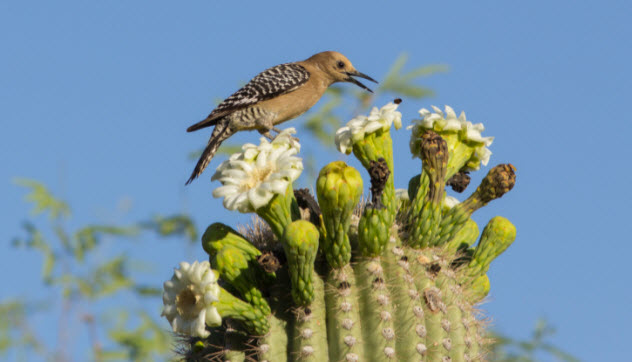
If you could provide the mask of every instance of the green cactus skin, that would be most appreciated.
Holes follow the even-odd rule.
[[[509,247],[514,241],[516,237],[516,229],[514,225],[505,218],[498,216],[491,219],[483,231],[480,241],[474,251],[471,262],[469,263],[468,276],[477,278],[485,274],[488,270],[491,262]]]
[[[298,306],[305,306],[311,303],[314,298],[314,288],[313,283],[314,263],[318,249],[319,232],[315,226],[309,222],[304,220],[297,220],[288,226],[284,233],[284,248],[288,261],[288,267],[292,286],[291,290],[294,301]]]
[[[247,242],[244,236],[221,224],[212,224],[203,237],[203,245],[228,288],[237,292],[242,300],[222,289],[217,308],[224,321],[222,326],[209,329],[212,335],[206,339],[192,338],[186,360],[275,361],[484,361],[486,344],[485,322],[478,319],[478,305],[491,289],[487,273],[492,260],[505,250],[515,238],[515,228],[504,218],[496,217],[486,226],[476,247],[472,248],[479,234],[478,225],[470,219],[472,212],[509,191],[515,182],[514,168],[510,164],[494,167],[473,194],[465,201],[448,210],[441,209],[446,179],[464,165],[445,166],[445,158],[438,157],[438,163],[426,159],[422,174],[409,182],[410,203],[397,214],[395,198],[387,194],[390,175],[383,196],[385,207],[363,205],[352,215],[362,191],[362,181],[358,172],[341,161],[329,164],[320,173],[317,184],[317,193],[321,211],[321,226],[301,220],[292,222],[292,197],[280,198],[257,214],[268,221],[280,244],[271,240],[259,250]],[[392,153],[389,138],[381,141],[373,135],[353,153],[361,159],[372,160],[384,157],[392,171]],[[280,269],[268,274],[255,262],[263,251],[276,255]],[[421,240],[413,236],[415,227],[423,231],[417,234]],[[250,239],[259,240],[261,236],[247,235]],[[426,208],[431,211],[431,217],[423,213]],[[422,226],[424,220],[431,220],[430,225]]]
[[[317,195],[321,208],[325,232],[324,242],[323,246],[328,263],[335,268],[341,268],[349,263],[351,256],[351,247],[347,233],[353,212],[361,196],[363,184],[361,176],[355,168],[348,166],[343,161],[337,161],[329,164],[322,169],[317,180]]]
[[[419,188],[414,200],[414,208],[417,212],[411,213],[411,246],[418,248],[426,247],[435,245],[436,238],[441,220],[442,203],[445,191],[445,179],[448,160],[448,147],[446,142],[437,134],[431,131],[427,131],[422,135],[421,148],[421,156],[423,163],[423,174],[422,178],[427,178],[428,182],[427,192],[425,196],[419,193]],[[420,189],[424,191],[427,189]]]
[[[362,337],[364,341],[372,341],[372,343],[364,343],[365,355],[383,359],[386,356],[395,354],[395,330],[393,322],[394,318],[393,304],[388,290],[386,284],[386,279],[380,258],[376,257],[372,258],[361,258],[354,269],[359,291],[359,299],[360,311],[362,318]]]
[[[506,192],[510,191],[515,183],[515,167],[510,164],[502,164],[492,168],[476,190],[468,199],[449,210],[441,221],[439,234],[436,245],[443,245],[454,237],[461,229],[468,220],[472,213],[495,199],[502,197]]]
[[[265,314],[259,309],[254,307],[250,304],[239,299],[220,287],[219,301],[214,303],[214,305],[217,309],[219,314],[223,317],[231,318],[240,322],[243,324],[246,330],[257,336],[261,336],[267,333],[270,328],[270,324],[266,314]]]
[[[389,246],[382,259],[387,286],[394,307],[396,352],[397,360],[408,361],[413,360],[420,357],[419,350],[419,345],[423,344],[424,340],[416,331],[416,326],[420,324],[423,317],[422,307],[420,309],[421,297],[418,287],[415,282],[416,276],[411,269],[408,257],[405,253],[405,249],[397,245]]]
[[[275,318],[271,318],[270,324],[271,328],[270,332],[260,339],[257,349],[257,356],[260,361],[283,361],[292,360],[288,358],[288,347],[291,342],[290,336],[292,335],[288,331],[288,326],[285,320]]]
[[[471,285],[472,296],[471,301],[476,302],[480,301],[487,296],[491,288],[490,282],[488,276],[483,274],[474,279]]]
[[[276,272],[276,280],[269,290],[272,315],[268,316],[269,332],[261,338],[252,358],[262,361],[392,361],[409,360],[442,361],[449,358],[453,361],[474,361],[483,359],[485,341],[483,324],[476,319],[475,303],[483,298],[476,281],[470,282],[472,274],[467,263],[453,269],[453,261],[462,254],[448,248],[436,247],[419,250],[406,245],[406,240],[391,237],[380,256],[369,258],[359,255],[343,268],[331,268],[321,260],[319,268],[312,275],[314,300],[307,306],[297,306],[288,287],[292,285],[286,266]],[[480,256],[486,255],[484,259],[476,259],[476,271],[493,253],[481,246]],[[251,356],[254,341],[242,345],[243,356]],[[224,360],[236,355],[236,351],[231,350],[223,355]],[[214,348],[207,344],[206,353]],[[305,310],[309,310],[309,318],[305,318]]]
[[[294,310],[294,316],[295,320],[293,334],[292,353],[289,357],[288,360],[313,361],[315,362],[328,360],[329,356],[327,337],[327,324],[325,323],[327,315],[325,300],[322,298],[315,298],[313,302],[307,307],[301,307]],[[314,294],[320,296],[324,295],[324,282],[315,272],[312,278],[314,282]]]
[[[285,228],[292,222],[292,216],[297,214],[295,206],[296,202],[291,185],[286,191],[285,195],[276,194],[267,205],[256,210],[257,215],[264,219],[278,239],[282,241]]]
[[[455,252],[458,250],[466,249],[474,243],[477,239],[479,235],[479,229],[477,224],[472,219],[468,219],[463,227],[454,236],[446,245],[445,248],[450,251]]]
[[[377,162],[381,159],[385,160],[389,170],[390,174],[385,185],[383,192],[382,202],[389,212],[386,220],[388,227],[393,223],[396,213],[397,203],[396,203],[394,182],[393,163],[392,140],[390,136],[390,131],[379,130],[374,133],[369,134],[362,140],[356,142],[353,146],[353,153],[360,161],[365,169],[369,170],[371,166],[371,161]]]
[[[410,179],[408,185],[408,190],[407,188],[409,199],[411,201],[415,199],[420,188],[420,186],[423,190],[427,190],[429,180],[426,174],[422,182],[421,176],[423,175],[419,174]],[[425,197],[425,191],[423,191],[421,195]],[[417,211],[420,212],[421,208]]]
[[[264,273],[262,269],[257,266],[257,257],[262,254],[240,234],[228,226],[220,223],[214,223],[207,228],[202,238],[202,242],[204,250],[209,253],[211,265],[213,269],[218,271],[222,279],[228,281],[232,287],[236,289],[244,299],[259,309],[265,315],[270,314],[270,307],[257,287],[260,279],[258,275]]]
[[[360,309],[358,303],[358,291],[356,287],[355,278],[353,270],[349,264],[341,268],[332,269],[329,273],[325,288],[325,298],[327,314],[327,331],[329,346],[329,361],[336,361],[355,360],[360,361],[365,360],[363,345],[361,337],[361,322]]]
[[[380,255],[389,241],[390,229],[390,222],[389,210],[385,207],[377,208],[367,204],[365,207],[357,229],[359,245],[359,251],[360,255],[368,257],[374,257]]]

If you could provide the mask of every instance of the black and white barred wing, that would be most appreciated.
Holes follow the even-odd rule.
[[[188,128],[188,132],[194,131],[209,126],[214,125],[218,119],[238,110],[292,91],[296,89],[306,82],[310,77],[309,73],[303,66],[293,63],[287,63],[275,66],[264,71],[256,76],[243,87],[219,104],[209,115],[206,119]]]

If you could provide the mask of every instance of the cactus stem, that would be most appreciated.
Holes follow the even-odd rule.
[[[262,314],[266,315],[270,314],[270,307],[257,287],[259,283],[258,275],[263,271],[259,268],[258,256],[262,255],[260,251],[246,240],[242,235],[230,227],[220,223],[214,223],[207,228],[202,238],[203,249],[210,255],[209,260],[213,269],[217,270],[222,278],[230,283],[240,294],[245,300],[260,310]]]
[[[275,194],[275,195],[268,204],[256,210],[257,215],[266,221],[279,241],[283,241],[283,234],[285,229],[292,221],[292,205],[294,198],[293,190],[291,184],[290,184],[284,194]]]
[[[321,208],[324,227],[323,250],[328,263],[333,268],[340,268],[348,264],[351,258],[351,247],[348,232],[353,211],[359,200],[362,193],[362,179],[358,171],[341,161],[337,161],[329,164],[322,169],[317,180],[317,195]]]
[[[514,225],[505,218],[497,216],[490,220],[484,229],[479,242],[473,253],[471,261],[468,266],[468,274],[471,279],[476,279],[482,276],[488,271],[490,263],[509,247],[516,238],[516,229]],[[481,282],[486,283],[483,279]]]
[[[476,190],[468,199],[449,210],[441,221],[440,229],[438,239],[436,245],[443,245],[451,240],[461,229],[467,221],[472,213],[481,207],[493,200],[502,196],[513,188],[516,180],[515,167],[510,164],[501,164],[492,168]]]
[[[398,322],[394,324],[396,339],[396,346],[397,360],[402,361],[409,361],[419,359],[419,352],[416,346],[424,340],[416,331],[418,325],[423,323],[423,311],[420,307],[420,295],[419,290],[415,284],[415,278],[411,267],[413,263],[410,263],[404,248],[396,246],[389,245],[389,248],[384,254],[382,261],[387,286],[394,304],[394,314],[395,318]]]
[[[259,309],[254,307],[248,303],[237,298],[222,288],[220,288],[219,301],[212,303],[217,309],[218,313],[224,318],[231,318],[241,322],[249,333],[256,336],[261,336],[267,333],[270,328],[270,325],[266,315]]]
[[[357,301],[356,289],[351,287],[356,285],[352,267],[348,264],[341,269],[332,269],[329,273],[325,289],[327,310],[327,331],[329,342],[329,360],[333,361],[354,360],[360,361],[365,360],[363,347],[361,342],[361,321],[359,308]]]
[[[324,296],[325,294],[323,280],[315,273],[313,277],[314,283],[314,290],[315,298],[309,306],[296,308],[293,312],[295,316],[294,330],[293,334],[292,349],[296,355],[292,356],[291,360],[312,361],[318,362],[325,361],[329,358],[327,339],[326,313]]]
[[[284,248],[288,264],[288,271],[292,285],[291,290],[292,296],[296,305],[302,306],[306,306],[310,304],[314,298],[314,287],[313,283],[314,263],[318,251],[319,241],[319,233],[316,227],[310,222],[303,220],[297,220],[288,226],[284,233]]]
[[[479,229],[477,224],[472,219],[468,219],[462,229],[456,233],[454,237],[445,245],[445,250],[454,254],[459,250],[463,250],[475,243],[479,235]]]
[[[362,322],[362,333],[366,355],[371,356],[374,360],[378,361],[394,359],[396,351],[395,346],[396,340],[395,329],[393,323],[394,308],[387,287],[384,272],[380,262],[380,258],[364,258],[360,259],[354,269],[356,274],[356,279],[358,284]]]
[[[423,163],[423,174],[427,175],[428,183],[428,193],[422,196],[418,191],[414,201],[415,206],[410,220],[411,234],[410,245],[418,249],[435,245],[441,219],[441,215],[442,203],[445,191],[445,184],[446,170],[448,162],[448,147],[446,141],[441,138],[437,133],[428,130],[422,134],[421,149],[421,156]]]
[[[271,324],[270,332],[263,337],[259,339],[257,349],[259,361],[267,361],[271,362],[276,361],[284,361],[288,360],[289,347],[288,343],[287,322],[279,318],[274,317],[270,318],[270,326]]]

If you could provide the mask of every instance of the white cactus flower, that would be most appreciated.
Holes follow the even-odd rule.
[[[247,144],[242,147],[243,151],[232,155],[230,159],[221,163],[213,176],[211,180],[218,180],[223,184],[212,192],[215,198],[224,197],[223,206],[230,210],[237,210],[243,213],[253,212],[263,206],[267,205],[275,194],[284,194],[291,183],[298,178],[303,169],[302,159],[295,156],[300,150],[300,145],[291,135],[297,132],[293,128],[284,129],[271,143],[262,136],[260,145]]]
[[[213,305],[218,299],[220,288],[217,282],[217,277],[211,269],[208,260],[200,263],[196,261],[192,264],[181,262],[180,267],[175,269],[173,277],[164,283],[163,304],[162,315],[166,317],[172,326],[173,332],[200,337],[208,337],[210,333],[205,329],[205,325],[216,326],[221,324],[221,317]]]
[[[480,164],[487,165],[490,157],[492,153],[487,147],[492,144],[494,137],[482,137],[481,132],[485,129],[482,123],[474,124],[467,120],[464,111],[457,117],[455,112],[451,107],[446,105],[444,113],[439,107],[432,106],[434,113],[424,108],[419,111],[421,119],[417,120],[413,120],[413,124],[406,129],[412,129],[412,133],[410,143],[410,147],[413,157],[419,157],[419,138],[425,130],[431,130],[437,132],[447,141],[452,152],[456,148],[455,141],[459,142],[466,145],[474,151],[471,159],[467,164],[466,171],[472,171],[480,168]]]
[[[362,139],[368,134],[381,130],[387,131],[393,123],[396,129],[401,128],[401,120],[402,114],[397,109],[398,105],[392,102],[380,108],[373,107],[368,117],[361,115],[354,118],[336,132],[335,138],[335,142],[339,151],[349,155],[352,151],[353,143]]]
[[[446,195],[443,201],[443,205],[448,208],[452,208],[461,202],[456,198],[455,197]]]

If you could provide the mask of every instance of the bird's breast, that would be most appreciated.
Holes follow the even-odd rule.
[[[315,84],[312,84],[308,83],[296,90],[272,99],[263,102],[259,105],[267,110],[275,113],[276,115],[273,121],[275,125],[295,118],[304,113],[317,103],[326,89],[326,87],[320,87]]]

